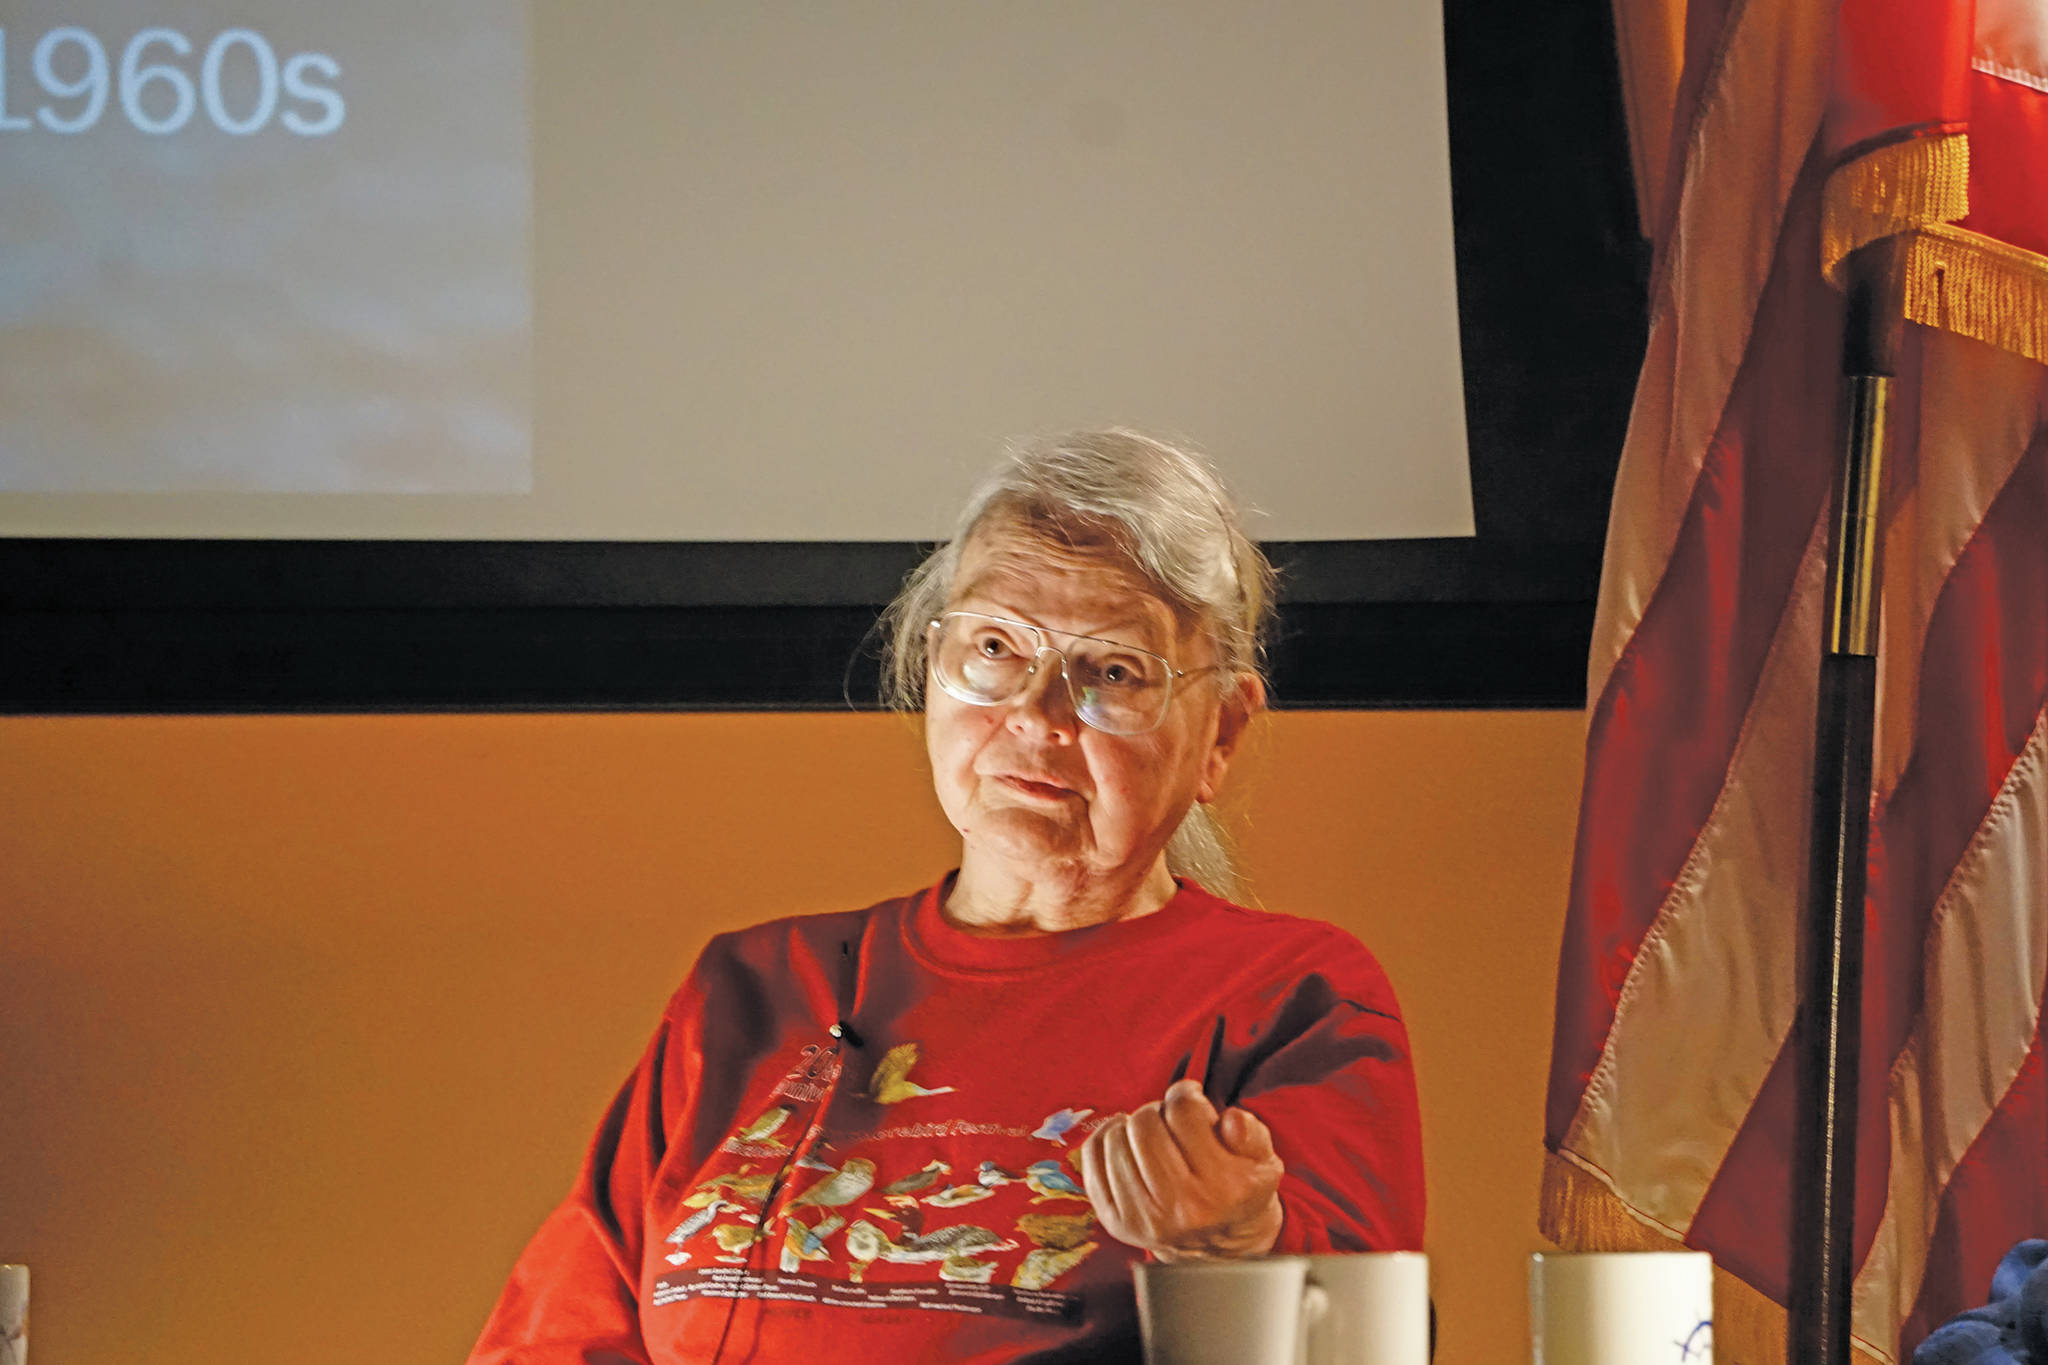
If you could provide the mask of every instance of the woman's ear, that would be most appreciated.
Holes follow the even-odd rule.
[[[1206,803],[1214,800],[1219,792],[1231,759],[1252,719],[1266,707],[1266,692],[1262,680],[1255,674],[1247,672],[1236,675],[1235,686],[1224,695],[1219,711],[1215,738],[1204,762],[1203,776],[1196,795],[1197,802]]]

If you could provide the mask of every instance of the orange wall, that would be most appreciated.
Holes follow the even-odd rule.
[[[568,1183],[596,1117],[707,935],[776,914],[853,907],[927,882],[951,863],[951,838],[927,789],[914,729],[892,716],[799,714],[0,719],[0,1259],[32,1263],[39,1365],[445,1362],[462,1358],[517,1247]],[[1567,880],[1583,721],[1575,712],[1278,714],[1242,759],[1233,796],[1257,901],[1344,924],[1380,953],[1408,1008],[1422,1087],[1443,1363],[1527,1360],[1522,1256],[1538,1245],[1533,1227],[1552,976]]]

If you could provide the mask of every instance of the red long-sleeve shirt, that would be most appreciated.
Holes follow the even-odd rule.
[[[857,912],[785,919],[714,939],[668,1007],[647,1052],[605,1116],[576,1185],[524,1251],[471,1359],[472,1365],[580,1365],[736,1361],[1137,1359],[1131,1264],[1142,1255],[1102,1231],[1079,1184],[1078,1143],[1101,1121],[1155,1100],[1183,1074],[1206,1080],[1218,1105],[1236,1101],[1267,1123],[1283,1163],[1281,1251],[1421,1249],[1423,1184],[1416,1096],[1405,1031],[1385,975],[1363,946],[1329,924],[1235,907],[1187,883],[1155,914],[1055,935],[1003,939],[963,933],[940,916],[941,886]]]

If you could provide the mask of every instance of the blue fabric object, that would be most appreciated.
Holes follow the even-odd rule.
[[[1932,1332],[1914,1351],[1911,1365],[2048,1365],[2048,1240],[2032,1239],[2019,1242],[2000,1262],[1993,1276],[1990,1301],[1985,1307],[1965,1311]]]

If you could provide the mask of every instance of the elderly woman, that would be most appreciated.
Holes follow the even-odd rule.
[[[961,838],[960,866],[927,890],[857,911],[782,919],[710,943],[600,1127],[577,1185],[523,1253],[474,1353],[475,1363],[1135,1359],[1133,1261],[1421,1246],[1423,1194],[1416,1100],[1405,1032],[1386,977],[1363,946],[1327,924],[1238,907],[1224,845],[1207,810],[1265,693],[1258,666],[1273,577],[1211,469],[1185,452],[1125,430],[1081,434],[1019,451],[982,483],[951,541],[914,572],[886,619],[896,701],[920,704],[936,795]]]

